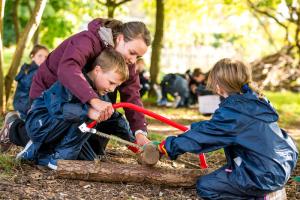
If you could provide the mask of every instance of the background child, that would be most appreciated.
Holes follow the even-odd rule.
[[[192,105],[197,103],[198,101],[198,96],[201,95],[205,95],[212,94],[212,92],[207,90],[206,87],[207,76],[206,74],[202,72],[200,68],[196,68],[194,69],[189,81],[189,87],[190,93],[189,104]]]
[[[146,92],[150,90],[150,83],[149,78],[150,80],[150,74],[145,69],[145,63],[143,59],[141,58],[139,58],[136,62],[136,67],[139,74],[140,84],[140,97],[144,97],[143,96]]]
[[[30,139],[23,151],[17,155],[17,159],[28,160],[34,160],[41,165],[46,165],[52,169],[56,169],[58,159],[86,159],[90,160],[95,159],[96,155],[95,151],[100,151],[97,149],[105,149],[96,141],[97,146],[92,142],[83,146],[90,137],[90,133],[81,133],[78,126],[89,119],[98,120],[100,113],[88,104],[84,104],[65,87],[58,81],[54,85],[44,92],[42,96],[34,100],[31,108],[26,119],[25,125]],[[112,91],[129,77],[129,72],[124,59],[121,54],[110,48],[108,48],[101,53],[93,63],[92,67],[86,68],[85,78],[93,89],[100,95],[102,100],[107,100],[106,94]],[[112,116],[117,120],[110,120],[110,133],[114,133],[126,140],[132,140],[132,134],[127,123],[121,114],[116,113]],[[99,129],[102,123],[95,128]],[[80,151],[82,155],[79,157]]]
[[[279,128],[277,123],[278,119],[278,115],[267,99],[261,97],[253,88],[251,84],[251,70],[241,62],[229,59],[223,59],[215,64],[209,76],[208,83],[208,87],[225,98],[220,104],[220,107],[215,112],[211,120],[198,122],[191,124],[191,129],[181,135],[168,137],[167,139],[158,145],[158,150],[172,159],[176,159],[178,155],[189,152],[198,154],[217,150],[223,147],[227,160],[227,164],[221,168],[205,176],[200,177],[197,182],[197,191],[200,197],[204,199],[249,199],[262,198],[269,193],[281,189],[286,183],[296,165],[298,154],[295,144],[285,131]]]
[[[46,59],[49,53],[48,49],[44,46],[40,45],[35,45],[30,53],[30,57],[32,61],[31,64],[28,64],[24,63],[15,79],[18,82],[13,101],[14,110],[18,112],[20,115],[21,119],[25,119],[28,111],[30,107],[30,101],[29,94],[30,88],[32,81],[32,79],[38,68]]]
[[[183,107],[188,105],[189,93],[188,83],[186,79],[182,76],[178,74],[168,74],[163,77],[163,78],[160,85],[161,87],[162,98],[159,100],[158,104],[159,106],[163,106],[167,105],[168,100],[167,97],[168,94],[172,95],[175,99],[174,104],[173,102],[173,107],[177,108],[178,107]]]

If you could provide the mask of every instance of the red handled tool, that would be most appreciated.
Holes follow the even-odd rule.
[[[140,112],[151,117],[156,119],[164,123],[174,127],[184,132],[188,130],[188,128],[171,120],[164,117],[160,115],[141,107],[133,104],[131,103],[117,103],[112,105],[114,109],[123,108],[129,108],[138,112]],[[204,169],[207,168],[208,168],[208,166],[206,162],[205,156],[202,152],[201,154],[199,154],[200,167]],[[86,126],[89,128],[93,128],[97,123],[97,121],[93,121]]]

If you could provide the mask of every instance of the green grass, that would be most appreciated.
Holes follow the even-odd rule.
[[[148,135],[148,138],[152,141],[161,141],[165,139],[167,137],[161,134],[154,133],[150,132]]]
[[[16,158],[5,154],[0,154],[0,173],[3,174],[11,174],[18,165],[20,165],[20,163],[14,159]]]
[[[279,114],[279,122],[282,127],[289,128],[300,128],[300,94],[289,92],[264,92],[264,93],[268,98]]]

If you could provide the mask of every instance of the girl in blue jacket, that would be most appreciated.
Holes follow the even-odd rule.
[[[36,72],[38,68],[46,59],[49,53],[48,49],[44,46],[40,45],[35,45],[30,53],[30,57],[32,61],[31,64],[28,64],[24,63],[15,79],[18,82],[13,101],[13,105],[15,110],[19,113],[21,118],[25,120],[28,111],[30,107],[30,101],[29,94],[30,88],[32,81],[32,79]]]
[[[212,90],[224,98],[210,120],[193,123],[188,131],[180,135],[167,137],[166,140],[158,145],[159,151],[172,159],[176,159],[181,154],[188,152],[199,154],[214,151],[221,148],[224,148],[227,164],[219,169],[207,175],[200,177],[197,182],[197,192],[200,197],[204,199],[255,199],[264,198],[269,193],[283,188],[290,176],[293,169],[295,168],[298,156],[298,152],[294,142],[284,130],[279,128],[278,123],[278,114],[267,99],[261,96],[257,90],[252,86],[251,69],[239,61],[225,58],[216,63],[209,76],[208,83],[208,88]]]

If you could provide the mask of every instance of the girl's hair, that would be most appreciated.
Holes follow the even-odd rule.
[[[112,30],[112,31],[114,42],[115,42],[118,35],[122,34],[124,35],[124,39],[126,42],[130,41],[134,39],[142,39],[148,47],[151,43],[151,36],[149,31],[146,26],[143,22],[135,21],[131,22],[123,23],[120,21],[113,19],[103,19],[103,23],[105,27],[113,29]]]
[[[37,44],[37,45],[34,46],[29,55],[30,58],[32,58],[37,52],[41,50],[45,50],[45,51],[49,52],[48,48],[42,45]]]
[[[217,85],[224,90],[229,94],[234,93],[241,93],[242,91],[242,87],[247,84],[248,84],[249,88],[256,92],[259,96],[262,96],[259,90],[253,85],[252,78],[252,73],[250,67],[242,62],[237,60],[226,58],[219,60],[214,66],[211,71],[209,75],[207,84],[207,88],[215,92],[217,91]]]
[[[121,54],[112,48],[105,48],[98,57],[97,57],[92,65],[92,67],[89,71],[93,70],[96,66],[100,66],[101,68],[104,72],[112,70],[115,70],[119,75],[120,73],[121,77],[122,82],[127,80],[129,77],[129,71],[127,66],[125,60]]]

